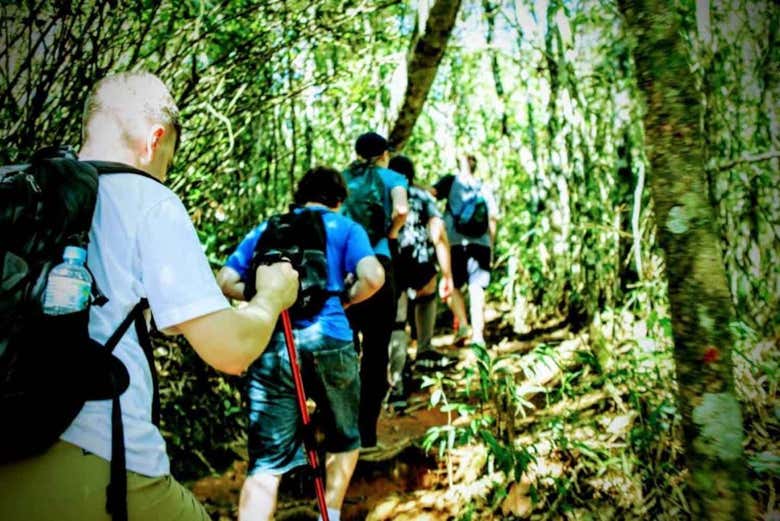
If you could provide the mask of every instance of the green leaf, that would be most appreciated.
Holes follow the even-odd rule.
[[[767,474],[776,478],[780,476],[780,455],[766,451],[756,455],[748,460],[748,463],[755,472],[759,474]]]
[[[438,388],[432,392],[430,399],[430,402],[433,407],[436,407],[439,403],[443,395],[442,389]]]

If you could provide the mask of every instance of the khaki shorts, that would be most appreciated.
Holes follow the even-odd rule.
[[[7,465],[0,465],[0,521],[112,521],[106,510],[106,489],[110,475],[109,462],[67,442],[59,441],[43,455]],[[129,521],[209,521],[209,517],[203,507],[190,492],[169,475],[158,477],[148,477],[128,471],[127,476]]]

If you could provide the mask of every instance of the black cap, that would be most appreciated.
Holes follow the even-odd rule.
[[[358,137],[355,143],[355,152],[361,157],[365,159],[371,159],[379,156],[387,150],[393,151],[393,149],[384,137],[374,132],[369,132],[363,134]]]

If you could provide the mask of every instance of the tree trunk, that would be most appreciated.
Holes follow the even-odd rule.
[[[420,36],[415,45],[411,56],[408,61],[407,84],[404,101],[394,127],[390,133],[389,140],[398,150],[405,145],[422,110],[423,105],[434,79],[445,50],[447,42],[455,24],[461,1],[457,0],[437,0],[430,10],[427,20],[424,34]]]
[[[665,254],[674,341],[679,408],[681,413],[689,473],[687,496],[694,520],[753,520],[742,445],[743,431],[740,407],[734,392],[731,350],[733,340],[728,326],[734,317],[712,207],[709,201],[699,118],[702,109],[682,37],[683,32],[675,3],[661,0],[619,0],[619,7],[635,40],[634,54],[639,88],[646,97],[645,127],[648,155],[651,164],[650,185],[655,204],[659,242]]]

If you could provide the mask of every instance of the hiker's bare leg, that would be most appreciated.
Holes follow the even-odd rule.
[[[450,309],[457,319],[460,327],[461,328],[468,326],[469,322],[466,315],[464,297],[460,289],[453,289],[449,303]]]
[[[437,301],[435,293],[436,291],[436,276],[434,276],[429,283],[417,293],[417,298],[414,311],[418,343],[418,354],[430,349],[434,330],[436,314]]]
[[[279,486],[281,479],[281,475],[277,475],[266,473],[260,473],[247,477],[241,491],[239,505],[239,521],[271,521],[276,507],[277,495]]]
[[[484,290],[480,284],[469,284],[469,303],[472,332],[472,342],[477,343],[484,343],[484,338],[483,333],[485,320],[484,315],[485,301]]]
[[[341,510],[344,498],[359,457],[359,449],[338,453],[326,453],[326,472],[327,476],[326,497],[326,503],[329,509]]]
[[[402,392],[402,372],[406,362],[408,343],[408,337],[405,328],[405,324],[409,300],[405,291],[399,296],[394,328],[392,332],[389,346],[390,372],[390,383],[392,388],[397,392]]]

